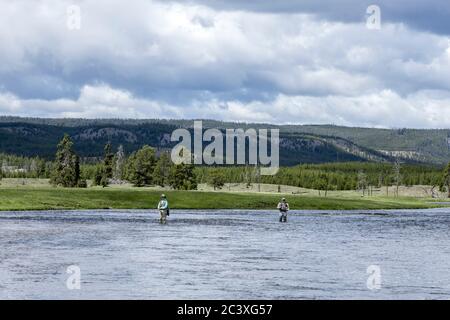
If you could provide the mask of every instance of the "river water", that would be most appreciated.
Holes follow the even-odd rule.
[[[195,211],[173,210],[166,225],[159,225],[155,212],[130,210],[108,211],[4,212],[0,212],[0,299],[118,299],[402,299],[450,299],[450,209],[428,210],[360,211],[295,211],[290,213],[287,223],[279,223],[277,213],[272,211],[247,211],[239,210]],[[80,289],[69,290],[67,284],[77,284],[75,277],[66,271],[70,265],[80,270]]]

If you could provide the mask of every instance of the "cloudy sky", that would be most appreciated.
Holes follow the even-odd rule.
[[[446,0],[380,0],[376,1],[354,0],[333,1],[329,0],[193,0],[189,1],[111,0],[0,0],[0,114],[39,117],[128,118],[199,118],[236,121],[311,124],[334,124],[354,126],[387,127],[446,128],[450,125],[450,3]],[[374,16],[367,13],[368,5],[377,4],[381,12],[380,28],[374,28]]]

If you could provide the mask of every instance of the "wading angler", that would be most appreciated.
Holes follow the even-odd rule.
[[[194,121],[193,138],[191,132],[186,129],[178,129],[174,131],[171,136],[171,141],[175,141],[179,142],[172,150],[171,155],[172,161],[176,164],[185,163],[185,164],[230,165],[261,165],[260,171],[261,175],[273,175],[277,173],[279,166],[279,129],[261,129],[257,130],[252,128],[246,130],[242,129],[225,129],[225,138],[222,131],[217,129],[208,129],[203,131],[202,121]],[[208,143],[204,147],[204,142]]]

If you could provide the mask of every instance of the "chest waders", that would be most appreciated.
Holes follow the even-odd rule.
[[[162,194],[160,202],[158,204],[158,208],[160,215],[160,223],[165,224],[167,219],[167,217],[169,214],[169,204],[164,194],[163,196]]]
[[[287,210],[281,210],[280,208],[280,215],[279,222],[287,222]]]
[[[160,223],[166,223],[167,219],[167,215],[168,211],[167,209],[161,209],[159,210],[160,214]]]

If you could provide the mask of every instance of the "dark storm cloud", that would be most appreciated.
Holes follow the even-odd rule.
[[[403,23],[414,28],[439,34],[450,34],[450,25],[449,21],[450,13],[450,2],[445,0],[344,0],[279,0],[275,1],[271,0],[258,0],[254,1],[242,0],[172,0],[175,2],[195,4],[202,3],[200,4],[221,10],[244,10],[256,12],[277,13],[308,13],[313,14],[322,19],[343,22],[356,22],[364,20],[366,10],[369,5],[378,5],[382,12],[382,16],[385,21],[396,23]]]

